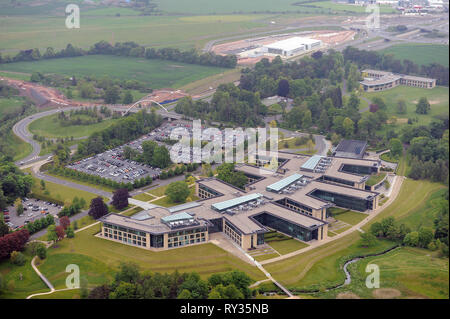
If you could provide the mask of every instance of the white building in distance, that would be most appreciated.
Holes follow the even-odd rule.
[[[308,51],[313,49],[318,48],[322,45],[322,41],[308,38],[300,37],[293,37],[283,40],[279,41],[263,46],[262,49],[263,52],[282,56],[283,57],[289,57],[297,55],[304,51]]]

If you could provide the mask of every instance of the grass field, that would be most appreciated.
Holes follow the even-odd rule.
[[[366,185],[369,186],[373,186],[377,184],[383,180],[386,175],[386,173],[384,172],[379,172],[381,173],[371,175],[367,181],[366,180]]]
[[[308,244],[304,243],[278,232],[270,232],[265,234],[265,242],[282,255],[304,248],[308,246]],[[278,256],[273,256],[269,258],[277,257]],[[269,259],[268,257],[263,259]]]
[[[72,202],[74,197],[83,198],[85,199],[86,203],[90,203],[91,199],[97,197],[97,195],[84,191],[72,188],[67,186],[46,181],[46,190],[48,190],[50,194],[46,195],[58,200],[65,202],[65,201]],[[34,183],[32,189],[32,193],[40,195],[44,195],[45,190],[42,190],[40,184],[40,179],[33,177]]]
[[[133,196],[133,198],[138,200],[145,201],[145,202],[149,201],[153,199],[154,199],[156,198],[152,196],[145,193],[143,193]]]
[[[338,208],[331,208],[331,210],[335,219],[339,220],[351,225],[355,225],[357,224],[365,218],[368,216],[365,214],[349,210]]]
[[[366,13],[366,6],[351,5],[336,3],[335,3],[331,1],[321,1],[319,2],[307,3],[309,4],[318,7],[333,10],[331,11],[350,13]],[[380,13],[396,13],[395,9],[390,6],[382,6],[384,5],[380,6]]]
[[[407,124],[407,118],[418,118],[418,125],[425,125],[429,123],[435,115],[448,114],[449,102],[449,89],[446,87],[436,87],[432,89],[417,88],[404,86],[399,86],[383,92],[363,93],[362,96],[368,98],[369,100],[375,97],[381,97],[387,105],[387,112],[388,116],[397,116],[397,121],[396,123],[385,126],[397,129]],[[417,103],[421,97],[426,97],[431,105],[431,111],[425,115],[418,114],[415,112]],[[396,111],[397,101],[402,99],[405,101],[407,106],[407,114],[398,114]]]
[[[82,185],[84,185],[102,190],[109,192],[111,192],[115,191],[115,189],[104,185],[101,185],[85,181],[78,180],[74,178],[48,173],[50,172],[46,172],[48,175],[56,177],[59,179],[69,181]]]
[[[393,54],[395,58],[402,59],[407,59],[419,65],[424,65],[432,63],[438,63],[447,67],[449,66],[449,46],[447,45],[421,44],[410,43],[406,44],[397,44],[380,51],[386,53]]]
[[[12,290],[7,289],[0,297],[1,298],[9,299],[14,298],[26,298],[30,294],[36,292],[46,292],[48,289],[42,280],[38,276],[32,268],[30,263],[32,258],[28,249],[24,253],[26,260],[24,266],[18,266],[13,264],[8,260],[4,260],[0,262],[0,272],[7,285],[11,285]],[[20,280],[20,274],[22,274],[22,280]]]
[[[112,270],[116,270],[121,261],[134,261],[144,270],[149,270],[162,273],[176,271],[185,272],[196,271],[204,278],[214,273],[238,269],[244,271],[255,280],[264,279],[264,275],[256,267],[245,262],[216,246],[212,244],[205,244],[192,246],[179,249],[174,249],[158,252],[154,252],[95,237],[94,236],[100,229],[100,225],[96,225],[77,233],[73,239],[65,239],[58,243],[58,248],[51,248],[48,253],[48,265],[45,263],[38,268],[55,284],[60,287],[63,282],[65,267],[70,263],[80,264],[81,276],[85,273],[91,283],[97,283],[107,279]]]
[[[95,132],[100,131],[112,125],[116,120],[110,119],[104,120],[99,123],[88,125],[77,125],[63,126],[57,119],[57,114],[43,117],[34,121],[29,125],[29,129],[31,133],[48,138],[68,137],[72,137],[77,138],[88,136]]]
[[[45,74],[54,73],[69,76],[93,76],[100,77],[106,75],[112,78],[127,79],[134,79],[142,82],[155,89],[166,87],[178,88],[191,82],[216,74],[224,72],[226,69],[222,68],[188,64],[171,61],[157,60],[152,60],[141,58],[124,57],[100,55],[87,56],[46,60],[30,62],[20,62],[1,65],[0,68],[4,70],[24,72],[32,73],[37,71]]]

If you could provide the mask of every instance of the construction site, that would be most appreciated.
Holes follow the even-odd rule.
[[[301,56],[315,51],[319,49],[325,49],[353,40],[357,32],[352,30],[339,31],[333,30],[323,30],[319,31],[309,31],[293,32],[287,33],[240,40],[214,45],[211,50],[217,54],[225,55],[232,54],[237,56],[239,65],[252,65],[264,58],[271,60],[279,55],[283,58],[289,58]],[[286,46],[291,47],[287,42],[298,39],[298,49],[293,47],[292,54],[287,53],[285,54],[271,50],[271,47],[280,44],[281,49]],[[320,45],[309,47],[307,43],[315,43]],[[301,48],[302,44],[306,47]]]

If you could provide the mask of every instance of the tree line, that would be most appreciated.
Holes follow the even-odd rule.
[[[232,83],[219,85],[210,102],[199,100],[194,101],[191,97],[185,97],[179,100],[175,108],[175,112],[191,117],[209,121],[218,121],[225,122],[247,127],[255,127],[263,124],[262,118],[267,112],[267,107],[260,101],[260,94],[249,91],[236,86]]]
[[[42,54],[38,48],[22,50],[13,56],[9,55],[0,56],[0,63],[10,63],[26,61],[35,61],[47,59],[61,58],[100,54],[133,57],[140,57],[148,59],[160,59],[193,64],[229,68],[234,68],[237,63],[237,58],[233,55],[218,55],[212,52],[200,53],[194,49],[183,51],[173,48],[162,48],[158,49],[152,48],[147,48],[131,41],[125,42],[117,42],[113,45],[106,41],[102,40],[94,44],[87,50],[73,46],[70,42],[65,48],[58,51],[52,47],[48,47]]]
[[[113,281],[109,283],[95,287],[88,294],[88,299],[239,299],[250,298],[252,294],[249,288],[251,282],[251,278],[243,272],[235,270],[223,273],[213,274],[206,280],[201,279],[198,273],[194,272],[188,273],[180,273],[176,271],[170,274],[152,273],[146,272],[141,274],[139,266],[133,263],[121,263]]]
[[[3,209],[7,207],[7,205],[13,203],[18,197],[22,198],[26,196],[31,190],[33,183],[33,178],[29,175],[25,175],[14,163],[10,156],[0,156],[0,209]]]
[[[153,130],[162,124],[162,117],[154,112],[153,110],[149,113],[144,110],[142,110],[136,113],[128,115],[120,119],[115,123],[102,131],[93,133],[87,140],[79,143],[75,158],[80,157],[88,156],[104,152],[106,150],[124,144],[137,138]]]
[[[404,74],[422,76],[436,79],[437,84],[447,86],[449,85],[449,68],[437,63],[432,63],[425,65],[419,65],[407,59],[399,60],[401,59],[395,59],[392,54],[383,53],[375,51],[360,50],[354,47],[348,46],[343,50],[343,54],[345,61],[350,61],[356,63],[361,68],[367,68],[367,67]]]

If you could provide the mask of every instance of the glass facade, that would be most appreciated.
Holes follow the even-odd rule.
[[[313,231],[290,222],[267,213],[263,213],[252,217],[256,220],[263,225],[271,228],[303,241],[309,241],[314,239],[318,239],[316,234],[318,234],[317,229]]]
[[[356,174],[369,175],[378,171],[378,169],[377,167],[365,166],[353,165],[349,164],[345,164],[341,167],[340,171]]]
[[[146,237],[146,233],[131,229],[106,223],[103,223],[103,232],[105,237],[116,240],[120,241],[127,244],[139,246],[147,246]]]
[[[322,180],[329,181],[333,182],[350,186],[354,187],[354,182],[349,181],[334,177],[325,175],[322,178]]]
[[[333,203],[340,207],[347,208],[353,210],[361,211],[365,211],[369,209],[373,209],[373,200],[369,200],[357,198],[341,194],[333,193],[321,190],[314,190],[310,195]]]
[[[211,233],[222,232],[223,230],[223,219],[221,218],[216,218],[218,219],[213,219],[209,220],[213,225],[208,228],[208,232]]]
[[[240,246],[242,246],[242,234],[239,229],[238,229],[232,224],[225,220],[225,224],[224,233]]]
[[[168,248],[185,246],[206,241],[206,235],[207,227],[201,227],[199,228],[191,229],[172,232],[168,234]]]
[[[164,235],[160,234],[161,235],[156,235],[150,234],[150,246],[156,248],[162,248],[164,245]]]

